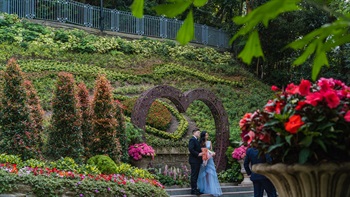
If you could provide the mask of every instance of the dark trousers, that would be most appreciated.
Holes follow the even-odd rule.
[[[191,175],[190,180],[191,188],[192,190],[196,190],[197,188],[197,182],[200,169],[200,165],[202,164],[194,163],[190,163],[191,169]]]
[[[274,186],[269,179],[263,179],[259,180],[255,180],[251,182],[253,182],[254,190],[254,197],[263,197],[264,189],[269,197],[277,197],[277,195],[276,190]]]

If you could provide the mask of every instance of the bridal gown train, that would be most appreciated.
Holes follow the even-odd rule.
[[[197,183],[197,186],[202,193],[206,194],[210,194],[216,197],[222,195],[222,191],[217,176],[215,165],[212,156],[208,161],[206,165],[202,164],[200,170]],[[209,150],[210,146],[210,141],[206,141],[206,146]]]

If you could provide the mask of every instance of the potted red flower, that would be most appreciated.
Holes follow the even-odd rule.
[[[303,79],[298,86],[292,83],[283,90],[273,85],[272,90],[276,93],[274,99],[268,101],[264,109],[260,111],[258,110],[253,113],[247,113],[240,122],[240,126],[242,131],[241,136],[243,141],[249,143],[253,141],[258,144],[260,151],[269,153],[273,158],[276,165],[269,166],[266,164],[260,164],[253,167],[256,172],[266,175],[275,185],[278,191],[281,196],[314,196],[327,191],[323,191],[326,187],[307,185],[313,182],[320,184],[323,180],[319,177],[323,176],[326,177],[325,172],[329,175],[337,174],[336,170],[340,170],[340,175],[343,172],[349,176],[344,180],[350,180],[350,138],[350,88],[340,80],[322,78],[315,83]],[[350,189],[347,185],[344,190],[340,189],[341,185],[345,183],[338,178],[332,179],[330,177],[326,185],[338,185],[337,193],[331,196],[341,196],[343,191],[350,193]],[[304,185],[295,184],[297,181],[289,185],[289,189],[285,187],[288,180],[298,180],[303,177],[299,183]],[[317,189],[305,191],[301,188],[317,188]],[[312,177],[319,179],[312,182]],[[291,187],[296,191],[290,192]],[[276,178],[274,175],[285,178]],[[296,171],[301,169],[303,173]],[[266,173],[266,168],[270,171]],[[305,166],[312,167],[307,169]]]

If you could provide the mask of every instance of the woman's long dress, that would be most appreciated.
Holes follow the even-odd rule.
[[[206,165],[202,164],[200,170],[198,178],[197,185],[200,191],[201,192],[205,194],[210,194],[217,197],[218,196],[222,195],[222,191],[217,176],[215,165],[212,156],[208,161]],[[206,146],[209,150],[210,148],[210,141],[206,141]]]

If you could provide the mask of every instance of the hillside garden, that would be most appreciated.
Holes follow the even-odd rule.
[[[21,182],[32,186],[34,193],[40,196],[49,195],[55,196],[67,190],[88,196],[122,195],[132,195],[139,196],[137,192],[159,196],[166,195],[162,185],[187,184],[188,173],[183,169],[174,183],[168,178],[173,175],[171,170],[158,170],[157,166],[149,171],[133,167],[128,164],[132,158],[128,154],[128,146],[142,142],[141,132],[130,123],[130,115],[134,104],[139,94],[157,85],[169,85],[185,91],[197,88],[206,88],[213,92],[221,99],[228,114],[230,126],[230,138],[231,144],[227,152],[229,163],[227,170],[218,174],[222,182],[234,182],[242,178],[239,172],[239,165],[231,157],[232,149],[238,145],[240,129],[237,123],[246,111],[252,111],[260,108],[271,94],[269,87],[257,80],[237,63],[228,52],[221,53],[212,48],[198,48],[190,45],[180,46],[172,41],[157,41],[146,38],[132,41],[114,37],[92,35],[80,30],[54,29],[19,19],[16,15],[4,15],[0,21],[0,56],[1,84],[1,115],[0,166],[2,175],[0,179],[0,193],[13,189],[14,183]],[[180,114],[168,100],[158,99],[152,106],[147,117],[146,138],[147,144],[153,147],[171,147],[186,149],[189,135],[188,128],[192,125],[209,132],[215,147],[215,125],[209,108],[199,100],[190,106],[185,114]],[[18,138],[11,148],[11,132],[16,132],[23,140]],[[15,176],[22,173],[27,176]],[[20,117],[14,111],[20,112]],[[17,96],[11,97],[15,92]],[[30,122],[34,124],[24,124]]]

